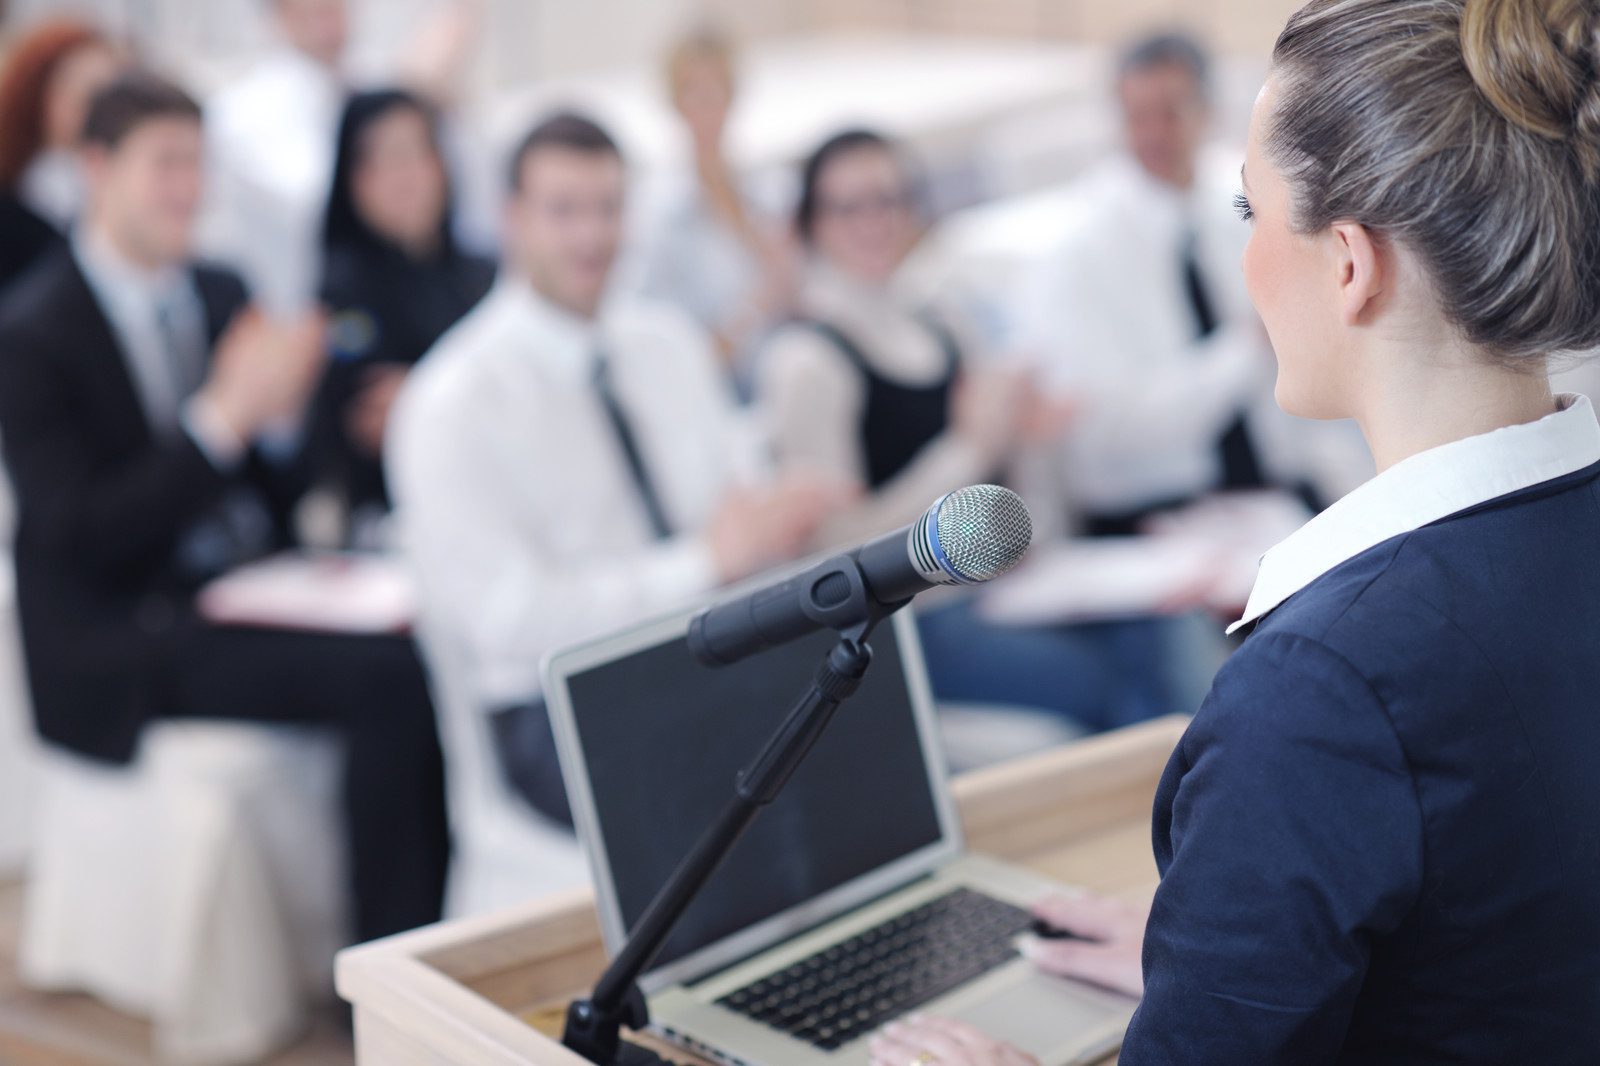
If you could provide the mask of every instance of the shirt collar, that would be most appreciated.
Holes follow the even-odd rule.
[[[527,278],[508,272],[496,285],[496,297],[523,326],[531,348],[540,363],[573,380],[587,380],[592,374],[595,361],[603,343],[604,324],[610,299],[603,303],[595,319],[585,319],[555,304],[541,294]]]
[[[1556,412],[1531,423],[1506,427],[1446,444],[1411,456],[1363,484],[1264,554],[1243,617],[1228,628],[1229,634],[1255,621],[1340,564],[1389,539],[1486,502],[1574,472],[1600,461],[1600,426],[1588,397],[1563,393]]]
[[[187,273],[185,268],[175,265],[152,269],[143,267],[128,259],[100,234],[87,225],[74,227],[71,243],[74,258],[95,292],[103,298],[124,306],[132,302],[152,306],[159,301],[183,294]]]

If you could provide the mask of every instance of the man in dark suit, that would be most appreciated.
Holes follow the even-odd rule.
[[[234,274],[192,263],[190,238],[202,187],[200,110],[182,91],[149,75],[123,77],[94,98],[85,124],[88,212],[69,243],[19,280],[0,308],[0,433],[18,501],[16,560],[19,606],[38,731],[48,741],[99,760],[123,764],[135,756],[142,727],[155,717],[222,717],[329,725],[345,743],[345,800],[358,940],[400,931],[438,918],[447,850],[440,755],[424,675],[408,639],[330,635],[211,625],[196,613],[192,596],[202,582],[290,544],[289,513],[306,485],[295,452],[296,427],[322,365],[322,323],[314,317],[291,326],[275,325],[247,306],[245,290]]]

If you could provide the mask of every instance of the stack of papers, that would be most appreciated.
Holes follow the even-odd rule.
[[[1017,570],[984,587],[976,607],[983,618],[998,624],[1023,626],[1059,624],[1206,610],[1222,616],[1237,616],[1249,595],[1261,555],[1312,517],[1302,502],[1286,494],[1271,492],[1222,494],[1154,518],[1141,536],[1071,540],[1035,548]]]
[[[400,561],[393,556],[291,552],[270,557],[228,573],[205,586],[196,597],[200,616],[215,624],[350,634],[387,634],[408,632],[414,620],[416,599],[412,581]]]

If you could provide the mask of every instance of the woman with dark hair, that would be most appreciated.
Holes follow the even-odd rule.
[[[1600,347],[1600,6],[1589,0],[1312,0],[1289,19],[1253,115],[1238,210],[1252,228],[1242,272],[1278,355],[1277,402],[1291,414],[1358,422],[1380,472],[1267,553],[1239,629],[1248,631],[1170,760],[1156,795],[1153,836],[1161,883],[1149,908],[1082,896],[1043,903],[1040,918],[1081,938],[1032,943],[1028,952],[1050,971],[1144,995],[1119,1054],[1122,1065],[1273,1066],[1443,1064],[1588,1066],[1600,1046],[1600,427],[1588,399],[1550,390],[1551,357]],[[871,1051],[879,1066],[1020,1066],[1031,1058],[965,1025],[921,1019],[888,1031]]]
[[[6,57],[0,80],[0,289],[21,273],[44,251],[58,243],[82,206],[83,188],[76,149],[88,103],[96,91],[111,81],[123,63],[115,46],[91,26],[68,18],[42,22],[15,40]]]
[[[380,459],[389,410],[409,368],[489,290],[495,271],[492,262],[460,251],[451,230],[450,185],[439,145],[436,115],[422,99],[400,89],[359,93],[348,101],[339,129],[332,185],[324,220],[322,300],[330,310],[330,365],[319,401],[313,453],[320,479],[336,491],[350,511],[349,539],[361,541],[370,522],[388,510]]]

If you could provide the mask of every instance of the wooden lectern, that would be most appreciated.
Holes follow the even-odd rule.
[[[441,924],[346,950],[337,959],[338,992],[355,1007],[357,1059],[361,1066],[583,1066],[586,1061],[561,1047],[557,1039],[567,1001],[586,992],[607,962],[590,893],[581,889],[490,916]],[[1112,895],[1147,898],[1157,882],[1148,827],[1156,782],[1188,719],[1172,716],[959,777],[953,785],[969,848],[1041,870],[1055,879]],[[694,1062],[686,1052],[669,1051],[676,1061]]]

